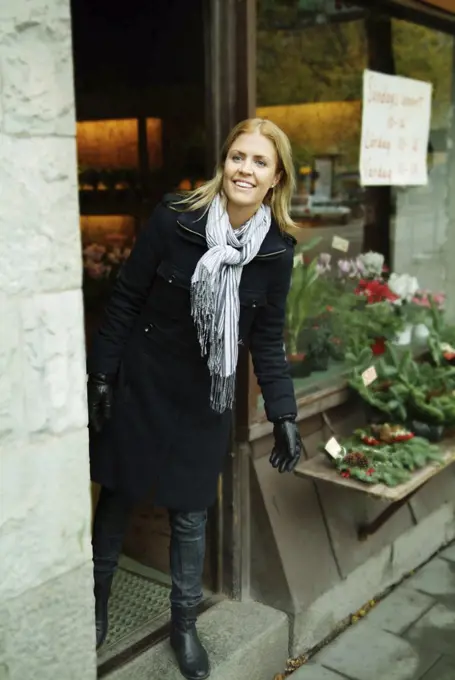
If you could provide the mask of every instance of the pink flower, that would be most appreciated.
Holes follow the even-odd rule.
[[[443,292],[435,293],[433,294],[425,290],[421,290],[412,298],[412,302],[416,305],[427,308],[431,307],[431,300],[435,304],[438,309],[443,309],[445,304],[445,300],[446,296]]]
[[[100,262],[103,258],[106,253],[106,247],[93,243],[85,248],[83,251],[83,254],[87,261]]]
[[[108,275],[110,268],[106,267],[103,263],[99,263],[91,261],[87,261],[85,267],[88,275],[92,278],[98,280]]]

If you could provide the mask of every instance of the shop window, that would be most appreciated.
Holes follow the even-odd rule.
[[[291,139],[298,185],[291,206],[297,244],[292,284],[288,302],[285,344],[298,398],[343,383],[347,368],[346,355],[366,345],[381,353],[385,342],[416,345],[424,342],[425,326],[431,325],[430,299],[441,305],[447,291],[446,247],[448,238],[449,131],[453,74],[453,35],[375,11],[369,3],[347,3],[324,0],[259,0],[257,26],[257,114],[278,124]],[[428,185],[363,187],[359,172],[362,120],[363,77],[365,69],[432,83],[431,122],[427,153]],[[258,393],[258,408],[252,419],[263,419],[262,400]],[[374,300],[383,300],[383,305],[366,304]],[[407,297],[404,305],[398,297]]]

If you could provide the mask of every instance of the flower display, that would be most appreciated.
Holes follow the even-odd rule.
[[[120,269],[130,254],[131,249],[126,247],[122,248],[118,246],[107,246],[96,243],[92,243],[83,248],[83,285],[84,297],[86,309],[92,309],[96,310],[98,306],[103,306],[112,289],[113,284],[118,275]]]
[[[417,278],[411,273],[390,272],[381,253],[371,251],[350,258],[345,255],[338,256],[328,252],[321,252],[312,258],[306,253],[316,242],[311,242],[295,255],[293,278],[287,309],[287,334],[286,349],[290,356],[303,351],[313,360],[317,354],[317,360],[312,365],[312,371],[325,371],[332,366],[332,362],[349,361],[364,348],[368,348],[375,358],[384,354],[389,344],[403,347],[412,346],[421,349],[429,346],[430,338],[438,332],[438,319],[442,316],[445,300],[444,294],[421,289]],[[452,356],[451,350],[439,356],[446,360]],[[449,334],[448,340],[455,346],[455,327],[453,337]],[[94,275],[100,275],[98,271],[94,268]]]
[[[90,278],[97,280],[110,277],[112,273],[117,273],[117,271],[129,256],[131,251],[131,248],[121,248],[117,246],[110,248],[100,244],[93,243],[86,246],[83,250],[83,258],[84,274]]]

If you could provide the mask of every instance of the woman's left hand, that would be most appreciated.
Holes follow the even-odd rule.
[[[303,444],[294,416],[284,416],[274,423],[274,434],[275,444],[270,457],[270,464],[281,473],[293,471],[299,461],[303,448]]]

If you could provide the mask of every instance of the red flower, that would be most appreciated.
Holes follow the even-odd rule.
[[[341,472],[341,476],[344,478],[350,478],[351,475],[350,470],[346,470]]]
[[[367,303],[372,304],[384,301],[389,301],[393,302],[400,298],[390,290],[388,285],[377,280],[369,281],[361,279],[358,286],[354,294],[367,297]]]
[[[396,442],[405,442],[410,440],[414,438],[414,433],[408,432],[409,433],[395,435],[394,440]]]
[[[375,470],[374,468],[369,468],[366,472],[367,475],[370,476],[373,474],[374,474]]]
[[[385,350],[385,338],[376,338],[374,343],[372,344],[371,349],[374,355],[379,355],[384,354]]]
[[[371,436],[365,435],[361,437],[363,438],[362,439],[363,443],[373,446],[380,445],[381,442],[377,439]]]
[[[334,309],[333,306],[327,306],[326,309],[329,312],[333,312]]]

